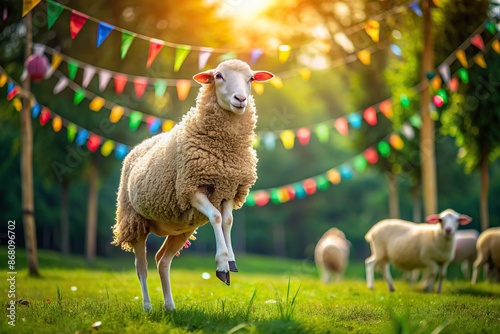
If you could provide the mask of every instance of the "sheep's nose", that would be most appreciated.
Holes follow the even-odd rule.
[[[445,230],[446,234],[450,234],[452,230],[450,227],[449,227],[445,228]]]
[[[241,103],[245,101],[246,99],[246,97],[238,96],[239,95],[234,95],[234,98],[240,102]]]

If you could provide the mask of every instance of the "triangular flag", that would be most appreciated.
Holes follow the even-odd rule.
[[[116,94],[120,94],[122,93],[127,82],[127,76],[122,74],[115,74],[114,78],[114,82],[115,90]]]
[[[122,32],[121,51],[121,59],[124,59],[136,35],[137,34],[124,30]]]
[[[76,136],[77,130],[77,128],[75,124],[71,123],[69,123],[67,127],[67,139],[69,143],[73,142]]]
[[[306,81],[310,79],[311,74],[311,70],[309,68],[305,67],[298,70],[301,77],[304,81]]]
[[[340,117],[334,121],[334,125],[337,130],[340,134],[344,136],[348,134],[348,124],[346,119],[342,117]]]
[[[367,21],[367,22],[365,25],[365,30],[369,36],[370,36],[373,41],[373,42],[377,43],[379,40],[379,30],[380,24],[378,21],[371,19]]]
[[[287,60],[290,54],[291,50],[291,46],[289,45],[280,45],[278,48],[278,59],[281,63],[285,63]]]
[[[6,84],[8,80],[8,76],[4,73],[3,72],[0,76],[0,87],[2,87]]]
[[[23,106],[21,100],[18,98],[14,98],[12,101],[12,103],[16,111],[20,112],[21,111]]]
[[[88,16],[75,10],[72,10],[70,21],[70,30],[71,38],[74,39],[80,31],[87,20]]]
[[[97,96],[90,102],[89,107],[89,109],[96,112],[100,111],[105,104],[105,100],[102,98]]]
[[[374,107],[370,107],[364,110],[363,117],[367,123],[371,126],[375,126],[377,123],[377,119],[376,110]]]
[[[371,55],[369,51],[367,50],[362,50],[357,53],[357,56],[361,62],[365,65],[369,65],[371,62]]]
[[[275,76],[269,81],[275,88],[280,89],[283,87],[283,83],[282,79],[278,76]]]
[[[255,82],[255,80],[252,84],[252,86],[257,95],[262,95],[264,91],[264,84],[259,82]]]
[[[167,86],[167,82],[164,80],[157,80],[154,84],[155,95],[156,97],[160,97],[164,95],[166,91]]]
[[[92,79],[95,74],[96,70],[96,68],[90,65],[84,65],[84,71],[82,83],[82,86],[86,88],[90,83]]]
[[[178,95],[178,99],[181,101],[184,101],[187,97],[191,87],[191,81],[189,80],[177,80],[176,85]]]
[[[456,56],[459,61],[464,68],[468,68],[468,64],[467,59],[465,52],[465,51],[460,49],[456,52]]]
[[[61,6],[56,2],[49,0],[47,3],[47,15],[48,29],[50,29],[53,25],[57,19],[58,19],[64,8]]]
[[[134,80],[134,84],[135,94],[137,97],[138,98],[142,98],[143,95],[147,86],[148,82],[147,78],[141,77],[136,77]]]
[[[483,68],[487,68],[487,65],[484,58],[482,54],[478,53],[473,58],[476,64],[481,67]]]
[[[124,108],[122,106],[116,105],[112,107],[112,109],[109,116],[109,120],[113,123],[117,123],[121,118],[124,112]]]
[[[420,16],[424,15],[423,14],[419,6],[418,0],[413,2],[408,6],[408,7],[414,11],[416,15]]]
[[[471,44],[472,44],[482,51],[484,51],[484,43],[482,38],[481,35],[478,34],[474,36],[470,39]]]
[[[61,76],[59,79],[59,80],[55,86],[54,85],[53,93],[56,94],[60,93],[63,90],[67,87],[69,83],[69,79],[65,77]]]
[[[438,67],[438,71],[439,71],[446,84],[448,84],[450,80],[450,68],[448,64],[444,63]]]
[[[500,54],[500,42],[499,40],[495,40],[494,42],[493,40],[492,46],[493,50],[497,53]]]
[[[441,88],[442,82],[442,80],[440,76],[436,76],[431,80],[430,84],[434,91],[436,91]]]
[[[285,130],[280,133],[280,138],[282,142],[285,149],[289,150],[293,148],[294,147],[295,135],[293,131],[291,130]]]
[[[23,17],[35,7],[41,0],[23,0],[23,8],[22,15]]]
[[[110,72],[106,70],[100,70],[99,75],[99,90],[102,91],[106,88],[108,84],[111,77],[111,72]]]
[[[199,70],[203,70],[205,67],[211,55],[212,51],[212,49],[204,48],[203,49],[199,51],[198,62],[198,64]]]
[[[44,55],[44,54],[46,47],[45,45],[37,43],[33,43],[33,54],[38,55]]]
[[[56,52],[52,55],[51,66],[52,70],[56,70],[62,61],[62,57],[60,53]]]
[[[86,97],[85,92],[83,89],[79,89],[75,91],[74,97],[73,101],[74,105],[77,105],[81,103],[85,97]]]
[[[397,45],[395,44],[391,44],[390,47],[391,52],[395,55],[399,57],[403,56],[402,55],[402,51],[401,48]]]
[[[380,111],[384,114],[385,117],[390,119],[392,115],[393,111],[392,110],[392,104],[390,100],[385,100],[380,103],[379,106]]]
[[[102,43],[109,35],[110,33],[114,28],[113,26],[107,23],[103,22],[99,22],[98,26],[97,37],[97,47],[99,47]]]
[[[414,129],[413,128],[409,123],[405,122],[402,126],[401,131],[404,136],[408,139],[413,139],[415,135]]]
[[[487,31],[494,35],[496,32],[496,30],[495,23],[490,20],[489,20],[485,22],[484,26]]]
[[[176,48],[174,62],[174,72],[178,72],[184,61],[189,53],[191,49],[191,47],[187,45],[181,45]]]
[[[147,67],[149,68],[157,56],[163,46],[162,41],[154,39],[151,39],[150,41],[150,45],[147,62]]]
[[[68,75],[69,79],[73,80],[75,79],[79,66],[78,68],[78,63],[77,63],[74,61],[71,60],[67,62],[68,70]]]
[[[452,92],[456,92],[458,89],[458,87],[459,83],[457,78],[455,77],[454,77],[450,79],[449,83],[449,87]]]
[[[263,50],[261,49],[252,49],[251,52],[250,65],[252,65],[256,63],[256,62],[260,57],[263,53]]]

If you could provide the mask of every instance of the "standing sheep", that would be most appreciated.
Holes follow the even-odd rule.
[[[456,244],[453,261],[451,262],[455,263],[460,264],[462,273],[464,277],[468,280],[471,276],[471,269],[476,258],[477,254],[476,247],[476,243],[478,238],[479,232],[475,230],[471,229],[465,230],[458,230],[455,235]]]
[[[484,266],[485,277],[492,281],[498,282],[500,279],[500,227],[486,229],[479,235],[476,246],[477,252],[477,257],[473,266],[473,273],[471,283],[476,285],[479,267]]]
[[[374,289],[374,268],[383,269],[383,276],[387,283],[390,291],[394,291],[393,279],[390,272],[389,263],[404,270],[427,269],[427,283],[425,289],[428,292],[432,291],[436,274],[439,272],[439,279],[437,293],[441,292],[443,279],[445,278],[448,265],[453,258],[455,243],[455,233],[459,225],[467,225],[472,219],[468,216],[459,214],[453,210],[448,209],[438,214],[429,216],[426,220],[429,224],[418,224],[398,219],[388,219],[380,221],[369,230],[365,237],[366,241],[370,243],[372,255],[365,260],[367,284],[369,289]]]
[[[344,233],[340,230],[336,228],[332,228],[325,232],[315,247],[315,262],[322,279],[324,283],[330,283],[332,273],[336,275],[336,281],[341,280],[344,272],[348,264],[350,243],[346,238]]]
[[[147,288],[146,240],[149,233],[167,237],[155,257],[164,295],[164,305],[167,310],[175,309],[170,283],[170,268],[172,259],[198,227],[210,221],[214,231],[216,242],[216,276],[228,285],[230,284],[230,271],[237,272],[230,234],[233,221],[232,210],[242,207],[251,186],[256,182],[256,153],[252,147],[255,135],[256,113],[253,99],[250,93],[252,81],[267,81],[274,75],[264,71],[252,71],[245,62],[238,60],[229,60],[221,63],[215,69],[197,74],[192,78],[202,85],[196,100],[196,104],[170,132],[153,136],[135,147],[123,161],[117,202],[116,223],[113,228],[114,236],[113,244],[135,252],[135,264],[142,291],[144,310],[151,310],[151,303]]]

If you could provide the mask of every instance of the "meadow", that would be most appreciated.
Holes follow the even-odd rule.
[[[434,333],[500,333],[500,284],[481,283],[475,286],[462,279],[453,267],[441,294],[424,293],[402,280],[396,280],[396,292],[389,293],[384,282],[378,276],[374,292],[365,287],[363,263],[352,263],[343,282],[326,285],[318,280],[316,270],[311,259],[295,260],[248,255],[237,256],[240,272],[231,274],[231,286],[226,286],[215,277],[213,256],[190,254],[188,250],[174,260],[172,267],[173,294],[177,309],[171,313],[162,309],[163,299],[158,275],[154,266],[154,260],[150,259],[148,283],[153,305],[153,312],[143,312],[139,285],[133,266],[133,255],[114,260],[100,258],[92,268],[88,268],[82,258],[76,256],[62,259],[58,253],[42,251],[40,257],[42,278],[29,278],[25,269],[16,274],[16,314],[15,327],[8,325],[9,319],[4,316],[0,324],[0,333]],[[3,306],[8,307],[8,286],[2,284]],[[19,268],[23,265],[24,254],[20,249],[17,254]],[[6,258],[5,249],[1,249],[2,258]]]

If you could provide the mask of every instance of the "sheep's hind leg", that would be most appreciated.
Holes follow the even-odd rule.
[[[393,279],[390,270],[390,265],[391,264],[387,263],[384,265],[383,272],[383,276],[387,283],[390,292],[394,292],[395,291]]]
[[[152,306],[148,292],[147,283],[147,264],[146,251],[146,243],[147,235],[143,235],[133,247],[135,255],[135,261],[136,271],[140,282],[143,299],[143,309],[146,311],[152,311]]]
[[[365,261],[366,275],[367,287],[372,290],[374,289],[374,272],[376,259],[377,258],[373,255],[368,258]]]
[[[213,227],[216,241],[216,276],[222,281],[228,285],[230,285],[230,270],[228,262],[228,250],[224,238],[222,227],[222,214],[213,206],[204,193],[198,191],[193,196],[191,200],[191,205],[207,217],[208,217],[212,226]]]
[[[231,231],[233,223],[233,216],[232,212],[234,203],[234,200],[230,200],[228,201],[224,201],[222,205],[222,229],[225,241],[226,246],[228,250],[228,262],[230,271],[234,272],[238,272],[238,269],[236,265],[234,252],[233,252],[231,240]]]
[[[172,295],[170,281],[170,269],[172,260],[176,253],[181,249],[185,242],[189,237],[192,233],[192,232],[174,236],[167,236],[164,242],[161,247],[156,254],[155,258],[158,270],[160,277],[162,288],[164,296],[164,307],[169,310],[174,310],[175,306],[174,301]]]

